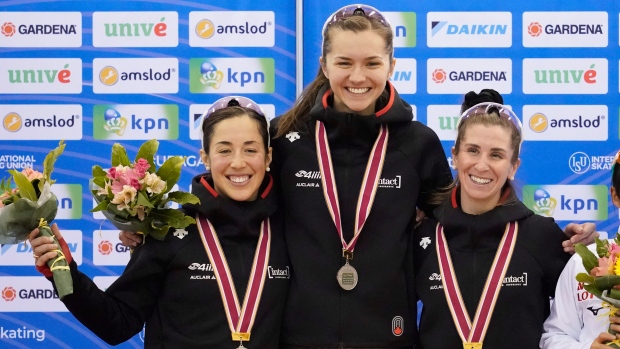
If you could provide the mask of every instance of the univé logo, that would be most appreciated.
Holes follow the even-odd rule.
[[[533,22],[529,24],[528,29],[528,34],[533,37],[538,37],[542,33],[543,29],[542,25],[540,23],[536,22]]]
[[[443,83],[446,79],[447,75],[445,71],[442,69],[435,69],[432,74],[432,78],[434,82],[439,83]]]
[[[224,73],[218,70],[216,66],[209,61],[205,61],[200,67],[200,71],[201,75],[200,78],[200,82],[204,85],[209,87],[213,87],[213,88],[218,90],[224,78]]]
[[[580,69],[581,70],[573,69],[564,69],[534,70],[535,74],[535,82],[538,84],[566,84],[577,83],[596,84],[597,71],[595,69],[595,64],[591,64],[588,70]]]
[[[106,240],[102,240],[98,245],[98,251],[103,255],[108,255],[113,251],[113,247],[112,243]]]
[[[2,34],[6,37],[10,37],[14,35],[16,33],[16,29],[15,25],[11,22],[6,22],[2,25],[1,30]]]
[[[207,39],[211,38],[214,34],[215,32],[215,28],[214,23],[207,19],[202,19],[204,20],[199,21],[195,29],[196,33],[199,37],[203,39]]]
[[[554,197],[553,199],[548,192],[541,188],[539,188],[534,191],[534,202],[533,211],[538,214],[543,215],[549,216],[550,218],[553,214],[557,205],[557,201]]]
[[[42,83],[40,84],[60,82],[59,83],[67,84],[71,82],[71,72],[69,69],[70,64],[64,64],[63,69],[57,70],[59,69],[8,69],[9,77],[9,83],[14,84],[28,83],[31,84]]]
[[[13,301],[16,297],[17,296],[17,292],[13,287],[7,286],[2,291],[2,297],[5,301],[9,302]]]
[[[153,34],[159,37],[163,37],[166,36],[167,25],[165,22],[166,18],[162,17],[159,23],[104,23],[105,31],[105,35],[108,37],[115,37],[119,36],[123,37],[127,36],[131,37],[132,36],[139,37],[141,36],[148,37]]]
[[[127,119],[121,116],[121,114],[116,110],[112,108],[105,109],[104,116],[105,123],[103,127],[106,131],[117,134],[118,136],[122,136],[124,133],[128,123]]]
[[[3,125],[6,130],[10,132],[16,132],[20,130],[22,126],[22,119],[20,115],[14,112],[11,112],[4,117],[3,121]]]

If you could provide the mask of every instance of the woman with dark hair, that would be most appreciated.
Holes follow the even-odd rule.
[[[484,90],[479,95],[472,91],[466,95],[462,114],[458,122],[456,143],[452,149],[453,165],[457,172],[457,180],[445,191],[437,196],[440,205],[433,211],[435,219],[424,220],[413,234],[414,291],[423,306],[419,330],[421,348],[446,349],[463,348],[470,349],[487,348],[537,348],[542,332],[542,325],[549,312],[549,299],[554,293],[556,282],[569,256],[560,246],[565,236],[553,219],[536,215],[518,199],[511,183],[521,162],[519,155],[522,142],[522,126],[517,116],[503,104],[503,99],[496,91]]]
[[[277,200],[272,176],[268,174],[271,155],[267,120],[257,104],[244,97],[226,97],[216,102],[203,118],[201,157],[209,172],[192,179],[192,193],[200,199],[200,204],[182,206],[186,214],[196,217],[197,223],[183,231],[169,232],[163,242],[147,236],[144,245],[136,248],[124,272],[105,292],[98,289],[91,279],[79,272],[56,225],[52,227],[69,262],[75,291],[62,300],[73,315],[83,324],[110,345],[124,342],[142,330],[145,323],[145,348],[222,348],[247,345],[253,348],[278,348],[280,326],[288,288],[288,272],[282,277],[266,277],[269,271],[289,271],[281,221],[277,211]],[[36,229],[31,235],[31,242],[36,259],[36,268],[53,282],[46,261],[56,256],[57,245],[45,237],[35,238],[38,233]]]

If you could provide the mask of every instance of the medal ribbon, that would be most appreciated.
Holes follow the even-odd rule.
[[[481,344],[485,336],[501,287],[502,283],[513,253],[518,231],[518,222],[511,222],[507,225],[490,270],[475,315],[473,326],[463,300],[453,266],[449,250],[441,224],[437,223],[436,236],[436,248],[445,296],[458,332],[463,342],[468,344],[473,343]]]
[[[196,219],[202,240],[216,276],[225,311],[234,341],[249,341],[251,331],[259,305],[264,285],[265,278],[267,271],[270,252],[271,234],[270,223],[268,218],[261,223],[261,230],[247,287],[242,308],[240,308],[239,301],[227,261],[214,228],[207,219],[197,215]]]
[[[387,126],[382,125],[370,155],[366,168],[363,182],[362,183],[357,205],[355,222],[356,226],[355,234],[348,245],[344,239],[342,227],[338,197],[331,156],[327,135],[324,124],[317,120],[316,131],[316,140],[317,154],[324,194],[329,212],[334,222],[342,243],[343,251],[353,252],[357,241],[366,220],[370,212],[375,196],[384,162],[387,146],[389,132]]]

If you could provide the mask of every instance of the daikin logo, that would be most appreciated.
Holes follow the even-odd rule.
[[[450,35],[498,35],[496,34],[505,35],[508,28],[507,24],[500,25],[476,24],[466,25],[450,24],[446,21],[433,21],[431,24],[432,31],[431,29],[432,36],[434,36],[440,32],[445,26],[445,34]]]
[[[173,11],[151,11],[129,12],[106,12],[93,12],[93,46],[98,47],[176,47],[178,44],[178,13]]]
[[[523,189],[523,201],[526,206],[536,213],[545,216],[552,217],[557,220],[606,220],[608,208],[607,197],[607,187],[604,185],[526,185]]]
[[[190,13],[189,19],[190,35],[189,33],[190,46],[197,47],[211,47],[215,46],[224,47],[272,47],[275,43],[275,15],[273,11],[194,11]]]
[[[512,14],[509,12],[429,12],[427,15],[427,22],[430,27],[427,32],[427,42],[429,47],[510,47],[512,44]]]
[[[190,61],[190,92],[195,93],[272,93],[275,89],[275,67],[273,58],[212,58],[208,59],[198,58],[192,58]]]
[[[415,59],[407,58],[398,59],[397,69],[394,72],[390,79],[390,81],[394,86],[397,91],[399,91],[399,94],[415,94],[417,91],[416,75],[417,69],[417,62]]]

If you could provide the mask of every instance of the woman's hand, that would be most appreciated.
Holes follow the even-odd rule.
[[[584,245],[588,245],[594,242],[595,238],[599,236],[598,232],[596,232],[596,227],[594,223],[586,223],[580,224],[570,223],[565,227],[564,231],[565,235],[569,238],[569,240],[565,240],[562,244],[565,252],[573,254],[575,253],[574,245],[578,243],[583,243]]]
[[[119,239],[124,246],[133,248],[137,246],[143,242],[143,235],[141,234],[136,234],[132,232],[128,231],[120,231],[119,234]]]
[[[601,332],[598,337],[594,340],[590,347],[590,349],[613,349],[613,348],[604,344],[604,343],[608,341],[612,341],[617,338],[613,335],[609,333],[605,332]]]
[[[56,257],[59,253],[55,252],[61,248],[55,243],[53,238],[48,236],[37,237],[40,229],[36,228],[29,234],[28,238],[32,247],[33,252],[33,256],[35,259],[35,264],[37,267],[41,267],[45,266],[48,261]],[[57,224],[54,223],[51,227],[51,230],[56,237],[58,241],[62,240],[63,238],[58,228]]]

